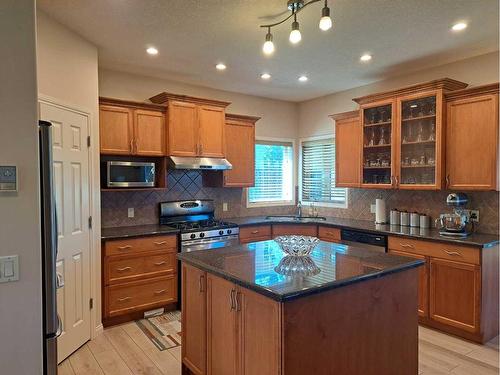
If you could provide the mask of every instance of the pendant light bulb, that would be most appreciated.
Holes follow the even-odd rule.
[[[319,23],[319,28],[324,31],[325,31],[329,30],[332,26],[332,20],[330,16],[330,10],[327,4],[327,1],[325,1],[325,5],[323,9],[322,10],[322,16]]]
[[[263,49],[263,53],[266,55],[270,55],[274,53],[275,47],[273,41],[273,37],[269,29],[267,34],[266,35],[265,44],[264,42]]]
[[[292,30],[290,34],[289,39],[292,44],[296,44],[300,42],[302,38],[301,35],[301,33],[299,29],[299,23],[297,22],[296,15],[294,21],[292,24]]]

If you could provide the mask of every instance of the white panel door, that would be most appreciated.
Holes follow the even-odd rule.
[[[91,326],[90,321],[90,237],[88,221],[89,215],[90,192],[89,185],[89,151],[87,146],[88,126],[88,117],[72,110],[42,102],[40,106],[40,119],[52,122],[53,160],[53,168],[56,208],[58,220],[58,246],[57,271],[63,278],[64,286],[57,291],[57,306],[59,315],[62,321],[63,333],[58,339],[58,362],[62,361],[83,344],[90,339]]]

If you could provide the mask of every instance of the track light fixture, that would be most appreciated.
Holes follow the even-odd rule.
[[[310,0],[308,3],[303,0],[289,0],[287,3],[287,8],[292,12],[281,21],[272,24],[260,25],[261,28],[267,28],[267,33],[265,38],[265,42],[262,49],[265,55],[270,55],[274,52],[275,48],[273,41],[273,36],[271,32],[271,28],[282,24],[293,17],[292,28],[289,39],[292,44],[296,44],[301,41],[302,37],[299,27],[299,23],[297,19],[297,14],[306,7],[322,0]],[[324,6],[322,9],[319,27],[321,30],[326,31],[332,28],[332,20],[330,16],[330,9],[328,6],[328,0],[324,0]]]

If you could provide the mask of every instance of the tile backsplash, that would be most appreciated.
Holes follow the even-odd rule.
[[[201,172],[196,170],[169,170],[167,177],[167,188],[163,190],[127,191],[102,191],[101,202],[102,227],[109,227],[154,224],[159,222],[159,202],[171,200],[208,199],[214,199],[216,203],[216,216],[220,218],[295,213],[297,209],[293,206],[254,208],[247,208],[245,190],[237,188],[211,188],[203,187]],[[445,204],[446,197],[449,192],[445,191],[414,191],[392,190],[349,189],[348,200],[348,209],[332,208],[318,208],[319,215],[368,220],[374,220],[374,214],[370,213],[370,204],[374,203],[376,198],[382,198],[386,200],[387,209],[394,208],[428,214],[434,219],[441,213],[452,211]],[[470,200],[469,207],[480,211],[480,222],[477,228],[478,232],[499,234],[499,192],[472,192],[468,194]],[[132,207],[136,213],[134,218],[127,218],[127,210]],[[223,201],[228,203],[228,211],[224,212],[222,208]],[[307,206],[303,211],[307,214]]]

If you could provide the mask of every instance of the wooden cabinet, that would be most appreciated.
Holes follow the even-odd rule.
[[[296,235],[313,236],[317,236],[318,232],[318,228],[317,225],[311,224],[277,224],[272,226],[272,238],[282,235]]]
[[[418,254],[414,254],[406,252],[389,249],[389,253],[397,255],[419,259],[426,261],[426,264],[422,267],[419,268],[418,294],[418,312],[419,316],[424,317],[428,317],[428,308],[429,288],[428,284],[429,276],[429,262],[427,257]]]
[[[471,190],[498,190],[498,94],[499,88],[498,84],[494,84],[447,94],[446,163],[446,180],[448,189]]]
[[[239,232],[240,243],[246,243],[262,241],[270,240],[272,239],[271,230],[271,225],[253,225],[251,226],[240,227],[240,234]]]
[[[225,142],[224,138],[225,126],[225,108],[231,103],[220,101],[200,98],[163,92],[150,98],[153,103],[166,105],[168,113],[168,136],[169,156],[202,157],[208,157],[221,158],[225,157]]]
[[[430,259],[430,318],[438,322],[473,333],[479,333],[480,301],[481,290],[479,266],[466,263],[439,259]]]
[[[339,228],[335,228],[327,226],[320,225],[319,227],[318,225],[318,238],[323,241],[330,242],[340,242],[341,240],[341,232]]]
[[[165,109],[161,107],[145,103],[139,103],[106,98],[100,98],[100,154],[113,155],[166,156],[166,133],[164,113]]]
[[[342,141],[336,142],[335,149],[335,163],[336,167],[335,182],[336,187],[360,187],[360,175],[359,170],[361,163],[361,124],[359,118],[359,111],[351,111],[330,116],[335,122],[335,138]]]
[[[254,186],[255,174],[255,123],[260,119],[257,117],[246,116],[230,114],[226,114],[225,129],[225,156],[232,165],[232,169],[221,172],[207,171],[203,173],[203,185],[213,187],[250,187]]]
[[[167,305],[177,303],[177,235],[166,235],[164,236],[153,236],[121,240],[104,241],[102,255],[102,271],[103,321],[106,326],[120,322],[136,319],[142,312]]]
[[[433,242],[390,236],[388,240],[389,253],[426,260],[426,264],[419,272],[419,319],[420,323],[472,340],[483,343],[498,335],[499,331],[498,306],[499,300],[498,292],[499,274],[498,260],[499,254],[499,246],[482,248],[447,243]]]
[[[182,328],[182,359],[183,363],[187,364],[193,374],[198,375],[202,375],[206,374],[206,346],[207,328],[206,324],[207,312],[206,273],[189,265],[182,264],[182,322],[189,322],[189,324],[184,324]]]

